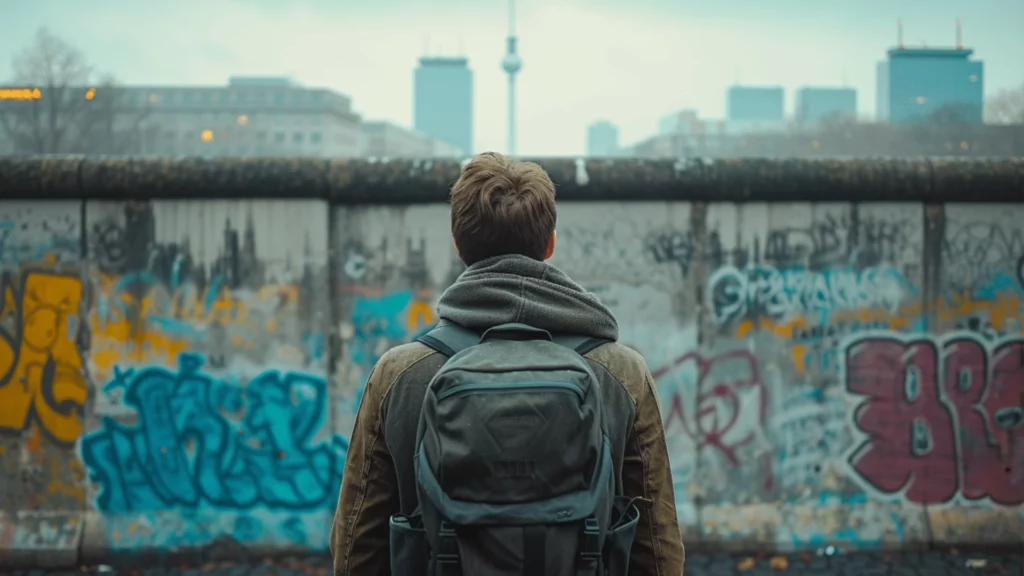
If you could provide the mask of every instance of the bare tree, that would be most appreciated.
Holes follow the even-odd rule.
[[[125,91],[118,87],[112,76],[98,76],[82,52],[43,28],[39,30],[32,44],[12,58],[13,77],[11,94],[18,96],[0,101],[0,129],[16,151],[34,154],[88,153],[115,154],[128,152],[137,145],[139,126],[145,114],[145,108],[125,118],[120,117]]]
[[[1024,83],[1018,87],[1002,90],[986,103],[986,120],[991,123],[1008,124],[1024,124]]]

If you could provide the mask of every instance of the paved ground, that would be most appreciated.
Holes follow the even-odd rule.
[[[686,576],[761,576],[765,575],[808,576],[903,576],[933,576],[956,575],[987,576],[1024,576],[1024,555],[958,554],[929,553],[917,554],[828,554],[802,553],[776,556],[764,554],[754,556],[734,555],[710,555],[692,554],[687,557]],[[0,572],[5,575],[30,576],[80,576],[84,574],[147,576],[318,576],[331,574],[330,559],[323,557],[310,557],[246,563],[219,562],[196,565],[180,565],[119,570],[105,566],[89,566],[70,571],[34,571]]]

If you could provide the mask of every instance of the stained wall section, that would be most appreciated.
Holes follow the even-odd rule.
[[[446,205],[333,207],[321,201],[191,201],[0,203],[0,260],[4,298],[0,337],[0,546],[8,559],[43,551],[52,559],[146,550],[170,551],[209,547],[224,541],[259,550],[325,550],[354,418],[369,371],[388,347],[414,339],[434,325],[436,299],[464,268],[452,247]],[[644,354],[657,383],[676,487],[677,508],[687,543],[732,548],[906,548],[934,544],[1020,543],[1024,516],[1024,205],[640,202],[562,204],[554,263],[600,297],[620,318],[621,341]]]

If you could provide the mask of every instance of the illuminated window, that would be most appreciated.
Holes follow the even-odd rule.
[[[92,100],[94,99],[96,94],[96,90],[94,88],[90,88],[86,91],[85,95],[85,99],[88,100]]]
[[[919,104],[923,104],[926,102],[926,98],[922,96],[918,96],[915,100],[916,103]]]
[[[968,150],[969,150],[969,143],[965,141],[962,141],[960,144],[960,148],[965,151]]]
[[[815,140],[811,142],[812,146],[814,149],[820,148],[820,143],[818,140]]]
[[[239,115],[237,119],[237,123],[244,126],[248,123],[248,119],[246,115],[242,114],[244,115]]]
[[[214,134],[212,130],[207,129],[202,131],[201,138],[203,142],[211,142],[214,138]]]
[[[154,104],[159,102],[160,100],[160,96],[156,93],[151,93],[149,97],[149,102]]]
[[[969,80],[972,82],[977,82],[978,80],[978,76],[973,74],[969,76]]]
[[[0,100],[38,100],[42,98],[42,93],[38,88],[34,89],[22,88],[0,88]]]

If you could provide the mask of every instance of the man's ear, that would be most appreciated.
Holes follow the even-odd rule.
[[[550,259],[553,255],[555,249],[556,239],[556,231],[553,231],[548,241],[548,244],[545,253],[544,260]]]

